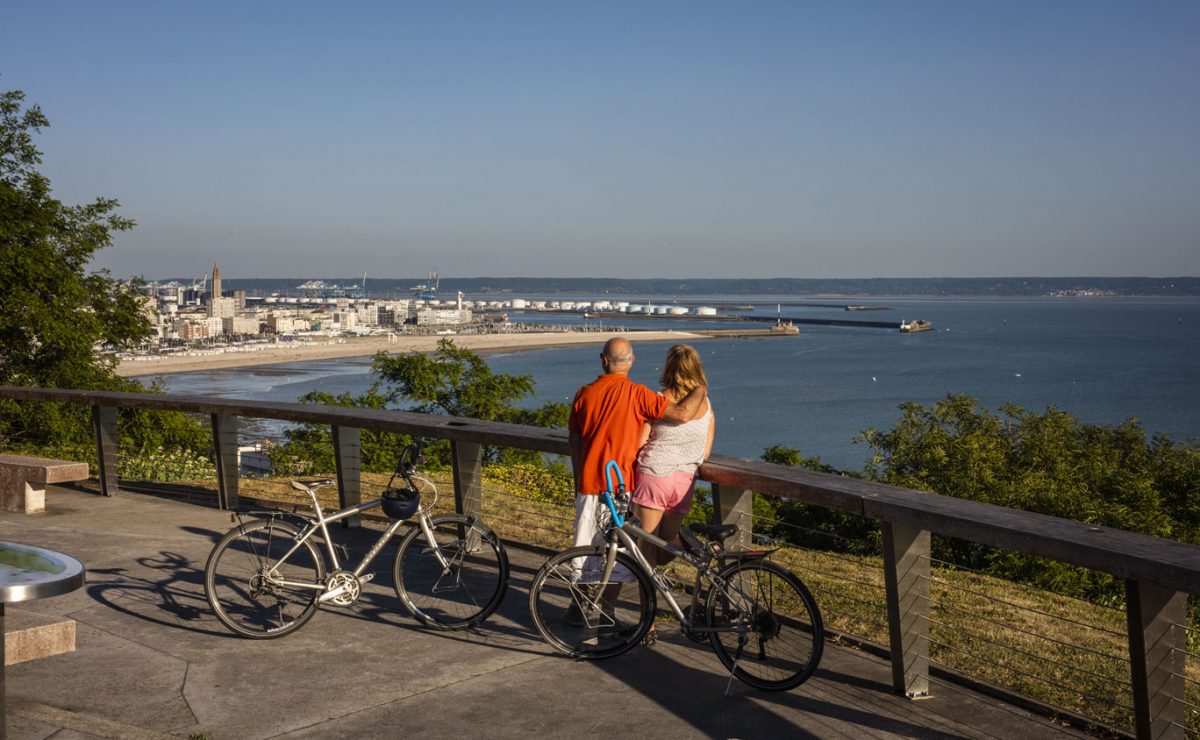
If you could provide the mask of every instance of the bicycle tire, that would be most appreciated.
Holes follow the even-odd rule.
[[[656,595],[649,579],[633,559],[625,553],[617,552],[617,563],[634,576],[635,589],[625,582],[614,605],[607,605],[602,597],[605,584],[595,581],[580,583],[579,569],[584,565],[575,558],[597,557],[603,562],[606,548],[585,546],[565,550],[550,558],[537,573],[530,586],[529,601],[532,618],[539,632],[548,643],[559,651],[578,659],[602,659],[620,655],[639,643],[652,625],[656,607]]]
[[[791,572],[771,562],[758,560],[732,563],[717,574],[728,585],[725,592],[714,583],[709,591],[705,608],[709,626],[732,629],[710,633],[710,644],[725,667],[746,684],[766,691],[785,691],[802,684],[815,672],[823,651],[824,629],[819,610],[807,587]],[[740,644],[740,634],[748,637],[744,644]],[[737,627],[745,628],[743,632],[733,631]]]
[[[294,546],[301,531],[291,524],[273,519],[261,519],[240,525],[226,533],[212,550],[205,566],[204,581],[207,600],[219,621],[234,633],[250,639],[268,639],[282,637],[300,628],[314,615],[319,606],[318,599],[325,586],[325,561],[311,539],[303,542],[284,564],[277,561]],[[314,585],[310,588],[276,586],[266,581],[262,575],[270,566],[289,581]]]
[[[430,522],[436,541],[450,567],[446,570],[435,556],[419,526],[413,528],[400,543],[393,566],[394,583],[398,597],[410,614],[424,625],[439,629],[463,629],[477,624],[491,615],[499,606],[506,592],[509,570],[507,552],[493,531],[471,516],[447,515],[432,518]]]

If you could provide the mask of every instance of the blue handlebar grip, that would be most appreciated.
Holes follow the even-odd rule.
[[[607,485],[610,492],[614,491],[612,478],[610,471],[615,470],[620,492],[625,491],[625,483],[623,478],[623,474],[619,466],[615,460],[611,460],[607,462],[605,469],[605,476]]]
[[[613,486],[610,471],[615,469],[620,492],[624,493],[625,487],[622,471],[616,461],[611,460],[606,464],[605,471],[606,482],[609,488],[604,492],[605,504],[609,507],[613,522],[617,528],[622,527],[624,522],[623,517],[617,512],[613,498]]]

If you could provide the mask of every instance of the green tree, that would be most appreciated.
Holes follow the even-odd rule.
[[[271,450],[272,467],[277,471],[290,471],[296,474],[320,474],[335,471],[335,464],[332,428],[327,425],[307,424],[285,432],[286,443]],[[360,464],[362,470],[372,472],[389,472],[395,469],[399,454],[412,441],[410,436],[362,428],[360,435]],[[309,393],[299,399],[300,403],[381,410],[388,408],[388,398],[379,391],[379,384],[375,383],[365,392],[357,396],[347,393],[336,395],[319,391]]]
[[[437,350],[430,356],[414,352],[393,356],[381,352],[374,357],[373,370],[389,386],[388,399],[391,403],[408,404],[407,410],[545,427],[566,427],[570,408],[566,404],[553,402],[532,408],[517,405],[534,395],[534,382],[531,375],[495,374],[482,357],[447,338],[439,341]],[[512,463],[521,462],[532,463],[539,459],[538,453],[526,450],[486,448],[485,459]]]
[[[788,499],[766,497],[756,493],[753,502],[756,520],[774,522],[772,526],[762,528],[774,536],[797,545],[823,550],[863,554],[876,552],[879,527],[875,521]],[[764,450],[761,457],[766,462],[830,474],[851,475],[822,462],[819,457],[804,457],[799,449],[775,445]]]
[[[495,374],[482,357],[443,338],[434,353],[430,356],[415,352],[393,356],[380,352],[373,360],[372,371],[379,380],[360,396],[344,394],[338,396],[317,392],[306,395],[300,402],[372,409],[398,408],[419,413],[451,415],[487,420],[547,427],[565,427],[569,410],[564,403],[548,403],[531,409],[515,405],[534,395],[534,383],[530,375]],[[324,426],[306,425],[286,432],[286,443],[272,454],[273,461],[298,472],[329,472],[334,466],[331,430]],[[362,465],[365,470],[386,471],[395,465],[397,452],[410,441],[407,436],[364,430],[361,437]],[[519,463],[547,467],[538,452],[484,447],[485,461],[514,464]],[[435,464],[448,464],[449,445],[435,442],[426,448],[426,456]]]
[[[89,271],[88,265],[98,251],[111,245],[114,233],[132,228],[135,222],[117,214],[118,201],[103,197],[84,205],[68,205],[53,197],[49,180],[37,170],[43,159],[33,137],[50,123],[37,105],[25,107],[22,91],[0,92],[0,384],[99,390],[143,391],[141,384],[116,376],[116,351],[137,346],[152,334],[140,282],[119,283],[106,271]],[[90,427],[86,408],[71,404],[1,402],[0,407],[0,443],[4,448],[58,451],[72,456],[91,455]],[[196,423],[181,415],[122,413],[122,437],[134,447],[193,447],[204,442],[204,434]]]
[[[114,371],[117,359],[110,353],[95,353],[96,346],[117,350],[133,347],[148,338],[152,330],[137,283],[120,285],[105,271],[87,271],[95,252],[112,244],[113,233],[130,229],[134,222],[117,214],[116,200],[100,198],[86,205],[67,205],[52,196],[49,180],[35,169],[43,161],[32,136],[50,124],[37,105],[22,109],[24,94],[16,90],[0,94],[0,384],[99,389],[122,386]]]
[[[1052,406],[1040,414],[1009,404],[998,415],[980,407],[975,399],[962,395],[951,395],[928,408],[912,403],[901,405],[902,417],[889,432],[866,430],[861,437],[875,450],[866,474],[882,482],[1148,534],[1197,542],[1200,520],[1193,495],[1200,485],[1200,452],[1195,445],[1174,444],[1164,436],[1150,441],[1136,419],[1113,426],[1088,424]],[[935,538],[934,551],[937,558],[1078,595],[1108,597],[1121,594],[1121,585],[1107,576],[1014,552],[946,538]]]

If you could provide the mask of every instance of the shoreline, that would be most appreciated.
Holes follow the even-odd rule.
[[[523,334],[444,335],[396,336],[392,339],[377,337],[345,339],[294,346],[257,345],[265,348],[246,351],[227,351],[202,354],[159,356],[133,360],[125,358],[115,370],[120,377],[138,377],[241,368],[309,361],[315,361],[374,355],[382,350],[392,355],[410,352],[434,352],[440,339],[452,339],[458,347],[481,353],[508,351],[528,351],[559,347],[593,344],[599,346],[613,336],[622,336],[633,342],[662,341],[694,341],[713,338],[700,333],[681,331],[664,330],[660,331],[603,332],[546,332]]]

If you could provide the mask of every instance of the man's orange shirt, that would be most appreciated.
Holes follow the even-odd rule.
[[[632,491],[634,484],[633,473],[642,427],[645,422],[661,419],[669,404],[668,400],[644,385],[632,381],[624,374],[615,373],[601,375],[592,383],[581,387],[575,397],[570,414],[569,431],[581,436],[582,466],[580,473],[580,493],[597,494],[608,489],[603,470],[609,460],[616,460],[624,477],[626,490]],[[614,479],[614,489],[619,483]]]

